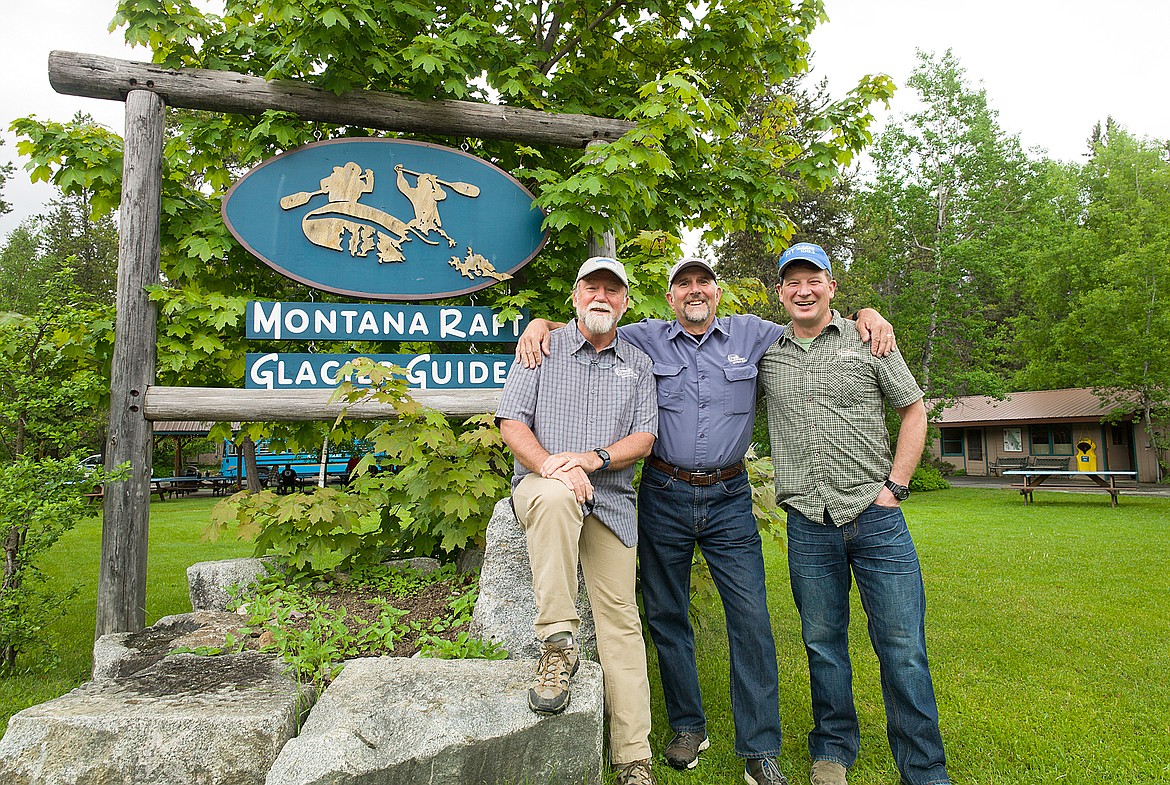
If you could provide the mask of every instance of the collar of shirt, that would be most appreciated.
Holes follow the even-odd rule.
[[[831,310],[832,318],[831,320],[822,331],[821,334],[827,331],[831,328],[840,334],[844,327],[845,319],[835,310]],[[779,340],[782,342],[786,341],[790,341],[794,343],[796,338],[791,321],[785,328],[783,333]]]
[[[573,342],[573,352],[576,353],[586,346],[592,351],[598,354],[611,350],[616,354],[618,358],[624,361],[628,361],[629,359],[624,351],[624,347],[629,345],[616,334],[611,342],[600,350],[595,349],[578,327],[577,320],[575,319],[566,326],[572,328]]]
[[[696,336],[687,331],[680,321],[677,318],[668,326],[666,335],[669,340],[673,340],[681,335],[700,344],[707,340],[709,336],[718,331],[725,336],[729,334],[725,321],[727,317],[717,317],[708,328],[701,336]]]

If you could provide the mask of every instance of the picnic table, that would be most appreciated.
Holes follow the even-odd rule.
[[[1045,490],[1068,490],[1110,493],[1112,507],[1116,507],[1121,490],[1131,490],[1137,487],[1135,471],[1085,471],[1055,470],[1043,468],[1033,468],[1020,470],[1007,470],[1002,474],[1021,477],[1021,483],[1013,483],[1013,487],[1018,488],[1027,505],[1033,501],[1032,492],[1043,485]],[[1077,483],[1072,481],[1076,478],[1086,478],[1090,483]]]
[[[237,478],[232,476],[226,476],[221,474],[203,478],[202,484],[212,490],[213,495],[218,496],[226,495],[230,489],[237,485]]]
[[[165,500],[165,494],[169,493],[173,496],[192,494],[201,488],[202,478],[192,475],[190,476],[168,477],[151,477],[151,492],[159,494],[160,500]]]

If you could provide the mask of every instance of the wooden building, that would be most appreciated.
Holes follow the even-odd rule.
[[[1139,419],[1107,421],[1114,407],[1103,405],[1090,388],[1067,389],[1010,393],[1004,400],[981,396],[965,396],[931,416],[931,424],[941,432],[928,448],[932,455],[971,475],[992,475],[1001,459],[1069,457],[1068,469],[1077,469],[1083,457],[1092,460],[1098,470],[1137,471],[1139,482],[1156,482],[1158,478],[1157,456]]]

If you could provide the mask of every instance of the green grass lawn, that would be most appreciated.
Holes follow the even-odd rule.
[[[1170,500],[1124,496],[1118,509],[1110,509],[1108,496],[1036,492],[1036,504],[1025,506],[1015,491],[960,489],[914,495],[904,506],[923,566],[927,592],[927,637],[950,773],[955,783],[1019,785],[1112,783],[1134,785],[1170,782]],[[807,664],[789,586],[783,547],[765,545],[773,623],[777,643],[784,742],[781,766],[794,785],[807,782],[809,760],[805,736],[811,726]],[[712,746],[692,773],[655,766],[661,783],[727,783],[739,777],[743,765],[734,757],[723,618],[716,601],[704,606],[697,644]],[[850,638],[863,747],[849,775],[851,785],[897,785],[898,776],[888,749],[876,658],[869,644],[864,615],[855,589]],[[653,662],[654,749],[663,747],[669,735]]]
[[[956,783],[1020,785],[1110,783],[1136,785],[1170,782],[1170,544],[1170,500],[1123,496],[1120,508],[1110,509],[1108,496],[1037,492],[1034,505],[1025,506],[1016,492],[966,489],[914,495],[905,507],[922,560],[928,595],[928,643],[951,775]],[[82,523],[57,544],[48,572],[64,582],[82,584],[82,590],[59,625],[63,663],[50,674],[0,679],[0,729],[14,711],[64,693],[89,677],[101,525],[93,518]],[[147,607],[147,621],[189,610],[185,570],[191,562],[250,555],[250,546],[232,541],[202,542],[201,533],[214,499],[191,499],[152,504]],[[794,784],[806,782],[809,762],[804,737],[810,726],[807,666],[789,589],[783,547],[766,543],[773,622],[778,647],[784,744],[781,765]],[[697,637],[712,746],[696,770],[682,774],[657,764],[659,782],[698,785],[741,781],[742,763],[734,757],[727,682],[726,642],[719,603],[708,597],[701,601]],[[852,630],[856,698],[862,725],[862,751],[849,777],[852,785],[896,785],[898,777],[886,744],[878,674],[859,603],[855,602]],[[669,735],[651,651],[655,751],[660,751]]]

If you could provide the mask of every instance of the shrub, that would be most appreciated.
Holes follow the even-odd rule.
[[[0,467],[0,545],[5,553],[0,585],[0,675],[14,672],[18,655],[37,655],[24,658],[44,669],[55,661],[54,645],[48,636],[48,621],[63,613],[62,605],[76,593],[76,587],[49,586],[38,568],[38,560],[60,536],[89,514],[84,493],[91,490],[100,479],[100,471],[86,478],[86,470],[76,458],[63,460],[47,459],[36,461],[23,457]]]
[[[208,536],[214,539],[235,524],[241,539],[256,539],[256,556],[270,555],[294,571],[348,570],[394,558],[418,556],[448,557],[471,544],[482,544],[494,503],[508,494],[511,464],[491,414],[472,417],[462,423],[454,423],[439,412],[410,400],[400,369],[387,369],[363,358],[340,369],[338,375],[346,378],[350,372],[370,380],[372,386],[360,389],[345,381],[335,395],[351,403],[366,399],[394,403],[398,417],[386,421],[343,423],[346,436],[372,448],[353,471],[358,477],[346,492],[322,487],[312,494],[276,495],[269,491],[252,494],[241,492],[220,503],[214,510]],[[374,474],[366,470],[377,465],[384,469]]]
[[[926,466],[920,466],[915,469],[909,485],[910,489],[915,492],[921,492],[947,489],[951,487],[937,468]]]

